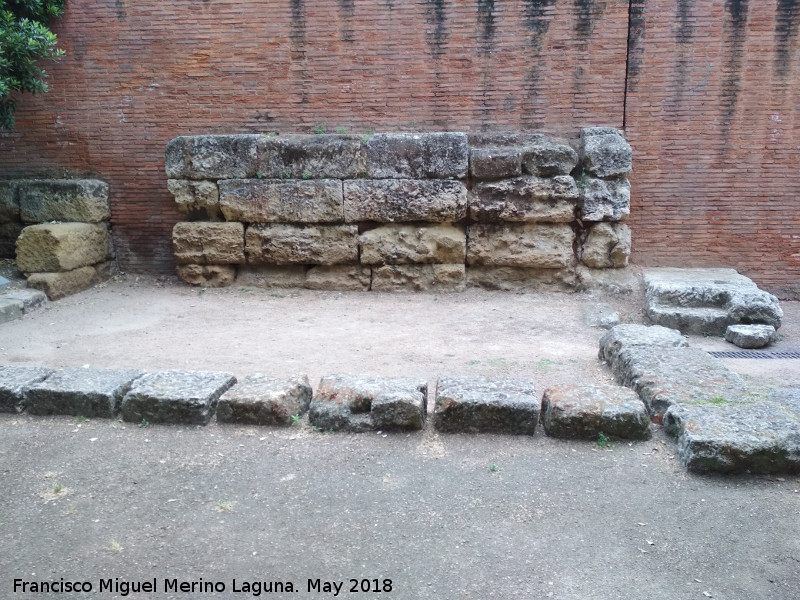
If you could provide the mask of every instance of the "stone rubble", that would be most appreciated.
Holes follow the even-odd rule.
[[[731,325],[726,328],[725,336],[725,340],[743,349],[757,349],[765,347],[774,341],[776,336],[776,329],[771,325]]]

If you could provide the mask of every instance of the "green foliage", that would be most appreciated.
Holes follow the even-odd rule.
[[[65,0],[0,0],[0,127],[8,129],[13,128],[16,99],[11,97],[13,92],[27,92],[33,94],[43,94],[49,89],[45,81],[47,74],[37,63],[41,59],[57,60],[65,53],[56,47],[57,39],[47,26],[50,19],[63,14]]]
[[[597,444],[599,447],[605,449],[609,447],[609,438],[602,432],[601,431],[598,435]]]

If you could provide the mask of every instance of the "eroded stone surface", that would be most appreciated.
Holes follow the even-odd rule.
[[[40,223],[55,221],[97,223],[108,220],[110,216],[109,185],[102,181],[91,179],[68,180],[64,179],[44,179],[42,180],[17,180],[17,190],[21,220],[26,223]]]
[[[0,297],[0,323],[3,323],[18,319],[22,317],[24,310],[23,302],[19,300],[2,297]]]
[[[530,143],[523,146],[521,159],[523,171],[526,173],[543,177],[549,177],[569,174],[575,167],[578,161],[578,153],[566,143],[544,138],[540,141]]]
[[[178,265],[176,270],[179,278],[186,283],[197,286],[208,287],[224,287],[230,285],[235,281],[237,270],[235,266],[225,265],[203,265],[190,264],[186,265]]]
[[[367,170],[365,145],[361,137],[356,135],[321,134],[317,135],[288,135],[261,137],[259,143],[258,173],[264,178],[285,179],[334,178],[341,179],[365,177]]]
[[[71,270],[105,261],[110,257],[109,248],[109,234],[105,225],[82,223],[48,223],[28,226],[22,232],[16,242],[18,270],[27,273],[48,273]]]
[[[308,225],[273,224],[269,225],[248,225],[245,237],[248,264],[273,264],[277,265],[310,264],[332,265],[358,262],[358,228],[354,225]]]
[[[236,280],[238,285],[245,286],[250,286],[262,288],[298,288],[303,287],[306,281],[306,267],[303,265],[295,265],[281,266],[267,265],[249,266],[239,268]]]
[[[465,284],[465,266],[461,264],[432,264],[428,265],[386,265],[372,268],[372,291],[424,291],[447,292],[463,291]]]
[[[632,169],[632,150],[620,131],[610,127],[590,127],[581,130],[580,139],[580,153],[581,163],[584,170],[598,177],[613,177],[627,174]]]
[[[358,265],[341,265],[339,266],[315,266],[307,271],[303,285],[308,289],[321,290],[364,291],[370,289],[371,275],[371,268]]]
[[[732,325],[727,328],[725,335],[725,340],[741,348],[748,349],[753,349],[762,348],[770,344],[775,339],[776,331],[774,327],[770,325]]]
[[[624,324],[615,326],[601,337],[599,344],[599,359],[613,365],[620,351],[624,349],[641,346],[672,347],[687,347],[688,343],[679,331],[660,326],[647,326],[635,324]]]
[[[260,136],[256,135],[202,135],[198,136],[182,136],[172,139],[167,145],[165,153],[165,164],[167,176],[172,179],[226,179],[255,177],[257,170],[257,146]]]
[[[122,399],[136,379],[144,375],[143,371],[132,369],[105,369],[72,367],[52,373],[46,380],[28,387],[26,391],[27,411],[32,414],[43,415],[58,414],[79,415],[89,418],[113,418],[117,413]]]
[[[219,189],[216,182],[173,179],[169,179],[167,183],[169,191],[173,194],[179,210],[193,220],[217,220],[220,214],[219,205]]]
[[[219,182],[220,198],[220,209],[228,221],[240,221],[250,223],[334,223],[344,221],[342,183],[333,179],[311,180],[290,180],[234,179]]]
[[[479,376],[464,376],[462,377],[442,377],[437,382],[434,426],[437,430],[450,433],[461,432],[474,432],[520,434],[533,435],[539,420],[540,407],[533,380],[525,378],[507,377],[490,378]]]
[[[375,179],[395,178],[400,179],[460,179],[466,176],[468,169],[468,155],[467,136],[463,133],[401,133],[395,134],[387,133],[372,135],[367,142],[367,166],[368,176]]]
[[[584,321],[587,325],[604,329],[610,329],[620,324],[620,318],[618,313],[606,305],[598,304],[587,307],[584,311]]]
[[[322,378],[312,401],[309,412],[311,424],[324,430],[364,431],[371,430],[414,430],[421,429],[425,423],[427,400],[427,382],[408,379],[391,379],[376,377],[360,377],[341,375],[330,375]]]
[[[581,261],[586,265],[592,268],[622,268],[627,266],[631,250],[631,231],[627,225],[616,223],[598,223],[591,227],[581,249]]]
[[[599,434],[628,439],[648,439],[650,435],[650,420],[647,409],[635,392],[625,387],[613,386],[591,386],[565,385],[548,389],[544,393],[542,401],[542,422],[548,436],[565,438],[598,439]]]
[[[82,267],[68,271],[51,273],[32,273],[27,280],[28,287],[43,291],[50,300],[55,300],[87,289],[102,279],[103,275],[106,271],[105,263],[99,263],[101,273],[98,273],[98,268],[91,266]]]
[[[33,385],[43,380],[52,373],[53,369],[42,367],[20,366],[0,366],[0,412],[7,412],[16,413],[22,411],[25,406],[25,396],[24,391],[26,387]]]
[[[121,407],[122,416],[125,421],[140,423],[144,420],[151,423],[194,424],[204,425],[208,423],[216,408],[218,400],[223,393],[236,383],[236,378],[230,373],[207,371],[192,371],[166,370],[147,374],[134,381],[132,387],[124,396]]]
[[[19,203],[16,191],[17,189],[17,181],[0,181],[0,224],[12,222],[18,222],[20,219],[20,210]]]
[[[389,225],[366,231],[359,238],[361,250],[360,259],[361,263],[367,265],[431,263],[463,263],[466,255],[466,236],[464,230],[450,225],[418,226]]]
[[[529,291],[533,290],[560,291],[576,291],[580,283],[574,272],[570,269],[552,269],[486,266],[477,265],[468,267],[466,274],[468,286],[493,290],[510,291]]]
[[[469,265],[505,266],[514,267],[560,269],[571,266],[574,261],[573,246],[574,233],[568,224],[536,224],[478,224],[470,225],[468,237],[467,260]]]
[[[217,418],[219,422],[259,425],[292,426],[292,416],[304,414],[308,409],[312,396],[312,390],[306,375],[297,375],[286,378],[276,378],[261,374],[254,374],[246,377],[220,397],[217,408]]]
[[[469,205],[469,215],[474,220],[493,223],[504,221],[535,222],[559,222],[568,223],[575,219],[575,209],[579,193],[574,178],[567,176],[560,176],[549,178],[527,176],[493,182],[477,183],[470,194]]]
[[[180,264],[212,265],[227,264],[240,264],[245,262],[244,245],[244,227],[242,223],[234,222],[178,222],[173,229],[173,245],[176,261]]]
[[[436,180],[428,181],[408,179],[391,179],[389,180],[353,180],[344,182],[344,206],[345,222],[352,223],[366,221],[373,221],[382,223],[419,221],[436,222],[454,222],[466,217],[467,199],[467,189],[461,182]]]
[[[521,176],[521,152],[519,148],[495,148],[474,148],[470,150],[470,173],[475,180],[493,180]]]
[[[630,183],[625,179],[605,180],[585,175],[579,180],[580,194],[580,199],[579,203],[582,221],[617,221],[625,219],[630,213]]]

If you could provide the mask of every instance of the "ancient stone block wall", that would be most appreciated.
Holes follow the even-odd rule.
[[[629,184],[632,150],[618,130],[611,128],[587,128],[582,131],[577,151],[566,142],[537,134],[480,134],[452,133],[345,135],[263,135],[195,136],[174,138],[165,149],[168,186],[186,219],[174,226],[173,241],[179,277],[195,285],[228,285],[235,280],[244,285],[309,287],[313,289],[458,291],[469,285],[499,289],[534,287],[580,288],[594,269],[625,267],[630,251],[630,230],[621,222],[629,213]]]

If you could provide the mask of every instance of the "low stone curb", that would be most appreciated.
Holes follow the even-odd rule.
[[[45,293],[39,290],[31,289],[15,289],[0,294],[0,324],[21,318],[24,315],[44,305],[47,301],[47,297]]]
[[[312,389],[306,375],[297,375],[283,379],[270,377],[263,374],[255,374],[246,377],[222,395],[217,406],[217,422],[259,425],[288,426],[293,425],[292,417],[305,414],[308,410],[312,396]]]

